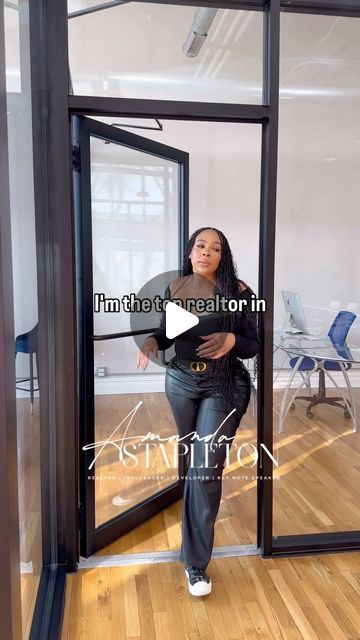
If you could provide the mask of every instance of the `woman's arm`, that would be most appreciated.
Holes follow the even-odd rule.
[[[175,343],[175,338],[171,339],[167,338],[166,333],[166,313],[164,309],[161,316],[161,320],[159,328],[152,334],[147,339],[151,338],[155,338],[158,344],[159,350],[163,351],[171,347]],[[169,284],[165,291],[164,299],[171,299],[170,290]]]

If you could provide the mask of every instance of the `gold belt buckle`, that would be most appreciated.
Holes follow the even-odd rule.
[[[192,371],[199,372],[206,370],[207,366],[208,365],[204,362],[198,361],[194,362],[191,362],[190,364],[190,368]]]

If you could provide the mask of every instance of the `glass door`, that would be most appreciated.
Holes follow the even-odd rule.
[[[137,369],[136,361],[139,339],[135,343],[131,314],[125,312],[122,303],[124,296],[137,293],[152,278],[162,273],[181,269],[180,261],[187,238],[188,218],[188,153],[88,118],[73,117],[73,136],[74,214],[76,233],[78,332],[80,460],[80,553],[86,557],[118,538],[182,497],[183,483],[179,478],[183,474],[182,459],[170,440],[178,432],[164,391],[164,367],[152,361],[145,371]],[[155,328],[150,318],[137,332],[144,340]],[[145,444],[144,436],[149,433],[166,444],[152,447],[149,438]]]

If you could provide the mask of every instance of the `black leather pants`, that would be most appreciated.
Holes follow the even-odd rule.
[[[222,406],[218,396],[214,391],[210,375],[205,371],[201,373],[192,372],[185,364],[179,363],[175,356],[166,369],[165,388],[166,394],[172,408],[179,435],[179,451],[184,454],[186,467],[182,519],[182,543],[180,559],[185,565],[190,564],[205,570],[211,558],[214,536],[214,526],[220,505],[222,488],[222,476],[226,457],[242,417],[246,412],[250,400],[251,390],[249,374],[241,362],[237,360],[233,375],[237,410],[225,420],[231,411],[226,411]]]

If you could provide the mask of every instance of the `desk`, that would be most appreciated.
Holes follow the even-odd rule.
[[[297,363],[292,372],[282,400],[279,418],[279,434],[282,430],[283,422],[300,389],[306,384],[312,374],[317,370],[319,371],[319,393],[311,397],[301,397],[317,404],[324,403],[339,406],[345,410],[345,417],[352,418],[354,432],[357,426],[356,407],[345,363],[360,363],[360,347],[347,343],[336,345],[327,336],[312,340],[306,339],[302,334],[285,334],[282,328],[274,331],[274,345],[287,353],[298,357]],[[345,397],[334,379],[326,369],[326,373],[340,393],[341,398],[327,398],[325,394],[325,370],[322,363],[326,360],[337,362],[344,376],[351,402]],[[299,368],[305,357],[314,358],[314,369],[307,371],[300,385],[295,391],[290,401],[286,404],[292,382]],[[308,418],[313,416],[309,407],[307,412]],[[344,400],[345,406],[341,405],[336,400]]]

